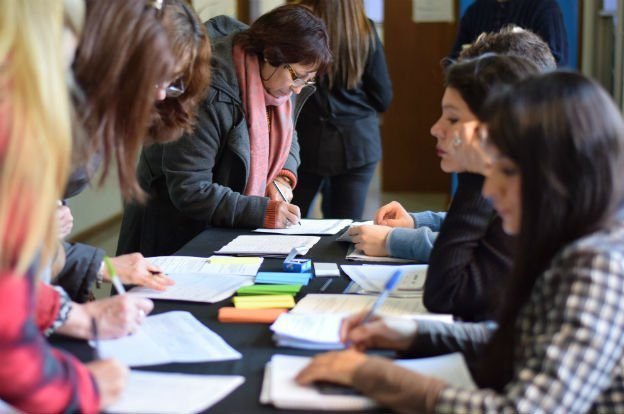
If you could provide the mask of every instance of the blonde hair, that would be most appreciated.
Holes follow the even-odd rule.
[[[67,177],[70,148],[70,125],[68,92],[65,82],[65,67],[62,50],[63,4],[62,0],[0,0],[0,133],[0,271],[24,272],[35,263],[40,268],[49,261],[58,242],[56,212],[56,202],[60,197]]]

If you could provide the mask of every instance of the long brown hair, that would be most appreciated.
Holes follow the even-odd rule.
[[[168,98],[156,104],[157,112],[150,128],[149,137],[153,142],[161,143],[177,139],[185,132],[191,132],[196,119],[196,112],[199,101],[205,96],[210,82],[210,68],[211,46],[205,28],[197,15],[190,6],[181,0],[166,0],[164,11],[164,20],[169,32],[169,37],[176,62],[187,62],[182,73],[176,74],[184,82],[185,90],[181,96],[173,98]]]
[[[486,348],[475,377],[480,386],[501,390],[512,378],[514,353],[518,352],[516,344],[516,322],[520,311],[529,299],[535,284],[560,250],[570,243],[603,228],[607,228],[624,199],[621,178],[624,174],[624,124],[621,115],[609,96],[598,84],[578,73],[566,72],[553,72],[515,84],[505,93],[488,102],[485,111],[491,143],[504,156],[516,164],[521,176],[522,219],[513,271],[506,287],[505,300],[499,318],[499,328]]]
[[[375,47],[373,26],[365,14],[362,0],[302,0],[300,4],[310,7],[316,15],[324,21],[327,28],[330,46],[334,59],[330,69],[327,74],[330,88],[336,85],[341,85],[349,89],[354,89],[361,80],[370,50]]]
[[[173,73],[174,62],[167,33],[162,23],[162,11],[150,6],[146,0],[87,0],[86,22],[74,65],[76,79],[86,95],[86,104],[79,108],[86,132],[91,140],[92,148],[103,152],[103,167],[102,180],[106,177],[112,158],[116,159],[121,192],[125,199],[144,200],[145,196],[136,179],[135,170],[137,155],[148,132],[148,128],[155,110],[156,86],[168,80]]]

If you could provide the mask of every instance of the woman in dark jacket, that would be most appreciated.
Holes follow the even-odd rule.
[[[128,205],[125,209],[117,254],[139,251],[147,256],[172,254],[208,226],[255,228],[260,227],[283,228],[299,220],[299,210],[296,205],[288,203],[297,180],[299,149],[294,123],[303,102],[315,90],[309,87],[318,71],[322,72],[331,59],[325,25],[306,8],[296,5],[286,5],[277,8],[260,17],[248,28],[243,29],[240,23],[226,17],[215,18],[208,22],[208,31],[213,43],[212,69],[213,73],[211,86],[199,109],[197,124],[193,132],[185,135],[177,142],[165,145],[155,145],[143,151],[138,168],[139,182],[150,198],[146,206]]]
[[[306,216],[316,194],[323,188],[323,216],[335,218],[361,218],[368,187],[377,164],[381,157],[381,148],[378,113],[386,111],[392,99],[392,87],[386,64],[383,47],[372,22],[366,18],[361,0],[305,0],[301,3],[311,8],[313,12],[325,21],[334,61],[328,73],[320,79],[317,93],[312,96],[302,111],[297,127],[301,148],[301,162],[298,185],[294,192],[294,201]]]

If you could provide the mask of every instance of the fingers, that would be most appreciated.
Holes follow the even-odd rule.
[[[277,228],[285,228],[290,226],[295,225],[300,223],[300,210],[298,206],[284,202],[281,202],[278,208],[278,213],[276,225]]]
[[[163,273],[156,273],[148,272],[148,274],[143,276],[139,284],[148,288],[160,291],[163,291],[167,289],[167,287],[175,284],[174,280],[168,277]]]
[[[374,224],[385,225],[389,225],[388,222],[389,220],[396,219],[402,210],[404,210],[401,204],[395,201],[393,201],[381,207],[377,212],[374,219]]]

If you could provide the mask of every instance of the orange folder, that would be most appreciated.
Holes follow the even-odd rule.
[[[266,309],[244,309],[232,307],[223,307],[219,309],[218,316],[218,321],[226,323],[272,323],[283,313],[287,312],[287,309],[270,308]]]

